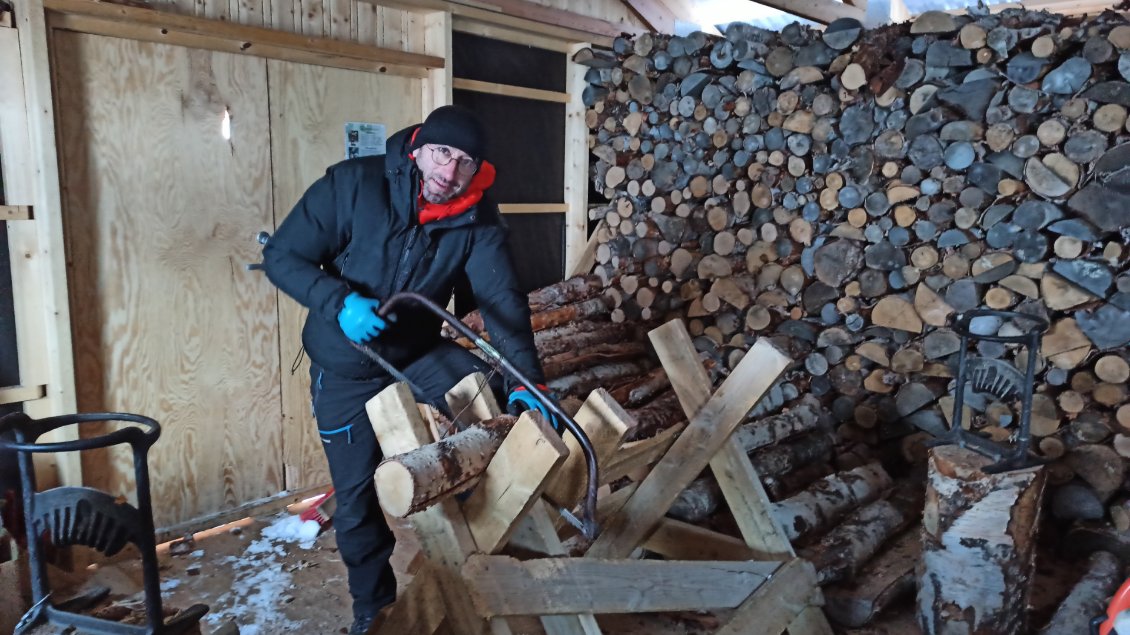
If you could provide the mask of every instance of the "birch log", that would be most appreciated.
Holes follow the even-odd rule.
[[[943,445],[931,452],[923,525],[923,557],[917,569],[919,591],[917,601],[918,621],[925,635],[965,633],[972,635],[999,635],[1027,632],[1027,606],[1034,570],[1035,538],[1046,474],[1041,467],[998,474],[986,474],[981,470],[992,461],[967,449]]]

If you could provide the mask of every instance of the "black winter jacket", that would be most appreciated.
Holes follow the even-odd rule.
[[[484,197],[477,205],[458,215],[421,225],[417,221],[417,204],[420,176],[414,162],[408,159],[407,143],[417,125],[394,134],[387,142],[387,155],[346,160],[329,168],[306,192],[264,247],[264,272],[273,283],[310,310],[303,331],[303,343],[313,362],[337,374],[353,378],[373,378],[385,375],[381,367],[353,347],[337,324],[337,315],[351,290],[380,300],[404,290],[416,291],[445,307],[459,283],[468,282],[494,346],[532,381],[545,381],[533,341],[527,297],[518,287],[506,239],[508,233],[497,206]],[[393,365],[401,368],[439,342],[441,320],[422,309],[397,308],[397,321],[370,345]]]

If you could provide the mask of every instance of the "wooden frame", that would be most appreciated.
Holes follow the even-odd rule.
[[[648,443],[648,450],[631,447],[632,462],[654,450],[662,455],[642,483],[619,490],[600,503],[600,534],[581,559],[567,557],[550,510],[572,509],[584,490],[585,461],[571,432],[559,439],[540,417],[528,412],[520,418],[486,468],[471,495],[462,504],[450,496],[411,516],[426,561],[377,633],[431,633],[444,621],[455,634],[492,632],[510,633],[507,616],[536,615],[550,633],[600,633],[593,613],[626,613],[721,608],[736,609],[719,633],[820,634],[832,632],[818,607],[823,603],[813,565],[797,558],[782,531],[768,516],[769,502],[747,455],[734,456],[732,433],[791,361],[763,340],[754,346],[714,395],[682,321],[672,321],[652,331],[651,337],[691,421],[674,442]],[[665,518],[668,506],[708,463],[715,469],[732,512],[739,521],[744,541]],[[433,441],[407,386],[397,384],[376,395],[366,407],[385,456],[392,457]],[[627,426],[626,413],[604,390],[596,390],[574,418],[593,443],[599,465],[615,464]],[[450,408],[496,417],[498,405],[465,389],[481,383],[472,376],[447,396]],[[719,556],[733,560],[638,561],[630,557],[641,546],[681,557]],[[497,554],[508,542],[547,557],[521,561]],[[692,535],[692,550],[683,544]]]
[[[316,38],[227,22],[180,15],[149,9],[84,0],[45,0],[44,7],[52,13],[50,27],[87,33],[169,44],[333,67],[425,78],[430,70],[445,68],[446,57],[417,54],[325,38]]]
[[[33,218],[32,213],[32,207],[29,205],[0,205],[0,221],[11,221],[30,220]]]
[[[864,10],[856,6],[834,0],[757,0],[757,3],[767,6],[826,25],[837,19],[844,18],[853,18],[863,22],[866,16]]]

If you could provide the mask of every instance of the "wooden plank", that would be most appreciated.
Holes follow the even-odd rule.
[[[587,239],[582,251],[578,256],[571,269],[567,269],[570,277],[589,274],[593,269],[596,263],[596,252],[601,242],[602,235],[607,241],[607,225],[603,217],[598,221],[597,225]]]
[[[586,109],[580,98],[587,84],[585,80],[586,68],[571,61],[574,53],[588,44],[575,46],[566,57],[566,90],[572,96],[566,106],[564,174],[564,198],[567,208],[565,220],[565,271],[574,271],[584,258],[588,235],[588,190],[589,162],[588,129],[585,120]]]
[[[743,540],[702,527],[670,518],[664,518],[643,544],[644,549],[660,555],[669,560],[772,560],[771,555],[758,552],[747,545]]]
[[[267,63],[271,109],[270,136],[272,143],[273,220],[265,229],[271,230],[282,222],[308,186],[324,174],[326,167],[345,158],[343,122],[384,123],[388,134],[419,121],[423,80],[340,69],[330,69],[272,59]],[[282,361],[281,392],[283,416],[283,459],[287,489],[299,488],[329,481],[328,467],[310,406],[309,359],[301,353],[301,332],[307,310],[285,294],[275,293],[278,299],[279,357]],[[295,372],[288,372],[293,360],[301,360]]]
[[[766,340],[757,341],[719,389],[702,408],[698,410],[684,431],[643,482],[624,508],[608,521],[601,535],[586,554],[594,558],[624,557],[642,542],[681,491],[696,477],[722,447],[745,415],[760,399],[788,364],[790,360]],[[662,340],[669,333],[686,330],[681,321],[672,321],[652,331],[652,341]]]
[[[463,578],[473,581],[471,592],[479,612],[485,615],[556,615],[590,611],[596,614],[720,609],[738,607],[782,565],[776,562],[700,562],[607,560],[588,558],[548,558],[521,562],[511,557],[475,555],[469,558],[463,569]]]
[[[442,68],[445,64],[444,58],[370,46],[356,43],[281,32],[269,29],[167,13],[154,10],[87,0],[46,0],[47,8],[62,15],[59,27],[71,30],[97,29],[97,33],[150,41],[174,41],[202,48],[340,67],[356,68],[360,66],[372,71],[422,76],[427,69]]]
[[[709,462],[731,511],[747,544],[756,550],[779,555],[791,556],[795,554],[783,530],[770,513],[770,503],[757,474],[740,443],[731,435]],[[678,325],[662,332],[658,328],[650,334],[653,345],[687,416],[692,418],[710,399],[711,383],[701,363],[688,333],[681,322],[671,322]]]
[[[564,461],[569,452],[564,441],[541,415],[530,410],[521,415],[495,454],[463,508],[471,533],[481,552],[493,553],[505,545],[520,519],[539,498],[557,469]]]
[[[276,59],[314,65],[322,67],[347,69],[409,77],[423,77],[428,73],[425,67],[413,65],[409,66],[362,59],[326,52],[316,44],[308,48],[295,48],[267,43],[260,41],[247,46],[247,40],[224,38],[166,29],[155,26],[143,26],[94,17],[68,14],[52,14],[52,27],[63,30],[181,46],[188,48],[230,53],[268,59]],[[256,28],[233,25],[241,29]],[[321,41],[320,37],[308,39]],[[200,18],[184,18],[195,20]]]
[[[800,612],[788,627],[788,635],[835,635],[833,630],[819,605],[822,601],[818,590],[813,592],[809,600],[809,606]]]
[[[751,633],[778,634],[788,627],[793,634],[790,624],[798,614],[806,610],[816,584],[815,570],[811,564],[803,560],[794,559],[781,566],[778,571],[737,609],[729,622],[717,631],[717,635],[742,635]]]
[[[382,391],[367,402],[366,411],[384,455],[393,456],[415,449],[432,441],[431,433],[419,413],[409,388],[405,384],[396,383]],[[436,505],[416,514],[412,518],[425,553],[434,561],[450,567],[459,567],[465,560],[467,555],[478,550],[456,501],[452,499],[447,499]]]
[[[26,118],[16,115],[16,122],[26,124],[28,157],[25,175],[31,179],[17,183],[8,201],[35,206],[37,216],[33,224],[19,223],[8,225],[14,297],[21,299],[16,305],[16,325],[21,383],[47,385],[46,398],[26,403],[24,409],[29,416],[40,418],[76,412],[74,364],[67,282],[67,265],[63,229],[63,216],[55,126],[55,116],[45,14],[41,0],[24,0],[16,17],[17,34],[5,29],[4,38],[10,48],[12,35],[18,35],[19,57],[4,58],[4,64],[19,60],[22,70]],[[50,458],[59,483],[65,485],[83,485],[80,453],[64,453]],[[77,426],[65,426],[45,436],[44,441],[63,441],[78,439]],[[39,485],[46,488],[50,481],[40,480]]]
[[[27,402],[37,400],[43,398],[46,393],[46,387],[43,385],[29,385],[27,386],[12,386],[0,388],[0,405],[4,405]]]
[[[488,23],[468,19],[462,16],[453,16],[452,26],[453,30],[512,43],[525,45],[561,53],[569,53],[574,45],[564,40]]]
[[[627,443],[619,447],[617,451],[606,463],[602,464],[600,473],[601,485],[609,484],[643,467],[650,465],[655,462],[666,453],[686,424],[678,424],[662,431],[654,436],[644,439]]]
[[[454,18],[485,24],[498,26],[539,35],[557,38],[570,43],[588,41],[596,45],[610,47],[615,36],[564,27],[555,23],[544,23],[510,15],[487,5],[473,5],[443,0],[358,0],[369,2],[379,6],[393,7],[410,11],[450,11]],[[646,30],[640,28],[639,32]]]
[[[467,425],[499,416],[502,412],[489,385],[485,376],[481,373],[472,373],[459,382],[447,392],[445,396],[446,402],[453,413],[457,422]]]
[[[0,205],[0,221],[24,221],[33,219],[32,206],[26,205]]]
[[[448,60],[452,59],[452,46],[451,35],[452,17],[449,11],[437,11],[424,15],[424,45],[426,53]],[[422,103],[422,121],[433,109],[453,103],[452,89],[453,85],[451,64],[446,64],[443,68],[431,70],[426,78]]]
[[[0,11],[0,28],[13,28],[13,24],[12,13],[9,11]]]
[[[475,542],[458,502],[453,499],[448,499],[412,516],[411,520],[423,551],[431,562],[440,566],[437,576],[446,607],[447,620],[456,633],[481,633],[486,631],[486,622],[475,613],[458,572],[470,554],[478,551]],[[366,411],[384,455],[391,456],[412,450],[432,441],[431,434],[419,411],[410,389],[406,384],[396,383],[383,390],[366,403]],[[501,622],[495,632],[507,632],[506,624]]]
[[[635,14],[640,17],[653,32],[674,35],[676,18],[667,6],[656,0],[621,0],[626,6],[630,7]]]
[[[567,212],[568,208],[567,204],[561,203],[510,203],[498,205],[500,211],[504,214],[514,214],[521,213],[525,214],[536,213],[558,214]]]
[[[155,524],[172,525],[271,496],[285,489],[282,474],[283,422],[279,391],[278,318],[273,285],[261,274],[243,270],[242,263],[259,261],[260,247],[252,237],[271,226],[272,205],[266,63],[252,58],[68,32],[54,33],[60,150],[66,187],[65,217],[69,238],[71,300],[84,317],[73,322],[79,412],[135,412],[154,417],[163,425],[161,441],[148,451]],[[85,458],[87,483],[115,494],[133,492],[133,464],[127,448],[117,448]],[[239,122],[232,140],[220,135],[225,112]],[[209,88],[202,88],[197,73],[209,68]],[[157,303],[153,298],[166,297],[176,288],[176,299]]]
[[[865,18],[865,12],[857,7],[834,0],[758,0],[759,3],[801,17],[826,25],[837,19],[844,18],[853,18],[862,22]]]
[[[598,468],[605,464],[618,447],[622,438],[629,428],[630,417],[603,388],[591,392],[574,419],[588,437],[596,454]],[[558,506],[570,509],[584,496],[588,479],[587,464],[579,443],[571,432],[565,431],[564,442],[568,450],[568,457],[545,492],[546,498]]]
[[[514,19],[567,29],[579,33],[599,35],[612,38],[624,33],[631,35],[637,35],[649,30],[626,22],[614,23],[606,20],[590,17],[571,11],[547,6],[524,0],[476,0],[465,2],[445,2],[441,0],[372,0],[375,4],[417,11],[426,10],[441,10],[450,6],[453,13],[481,17],[483,13],[500,13],[498,23],[503,24],[514,24]],[[573,41],[585,41],[584,37]],[[502,16],[511,19],[503,21]]]
[[[430,635],[439,630],[446,616],[445,605],[445,595],[441,579],[445,572],[439,566],[425,561],[405,589],[398,593],[397,599],[389,613],[376,631],[376,635],[398,635],[410,633],[424,635]]]
[[[2,29],[0,33],[0,85],[6,88],[0,92],[0,173],[4,181],[5,202],[21,206],[32,201],[35,176],[32,164],[33,160],[29,136],[28,114],[26,110],[24,82],[19,40],[19,33],[14,29]]]
[[[564,92],[535,89],[518,86],[460,78],[454,78],[453,87],[457,89],[518,98],[559,103],[569,103],[570,95]]]
[[[544,501],[538,501],[523,518],[516,533],[521,532],[523,544],[547,555],[556,556],[568,555],[556,532],[549,507]],[[582,613],[574,615],[563,615],[541,616],[540,620],[547,635],[599,635],[601,630],[592,613]]]

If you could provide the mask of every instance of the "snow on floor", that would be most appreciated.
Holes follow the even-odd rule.
[[[308,550],[313,547],[320,528],[317,522],[302,520],[290,514],[282,514],[261,531],[262,537],[251,542],[241,556],[228,556],[222,561],[233,569],[234,575],[229,593],[218,598],[217,605],[225,607],[212,610],[203,620],[211,626],[234,620],[239,626],[241,635],[266,635],[271,633],[296,632],[304,629],[304,625],[286,617],[282,609],[287,596],[293,595],[293,574],[284,567],[284,558],[292,548]]]

